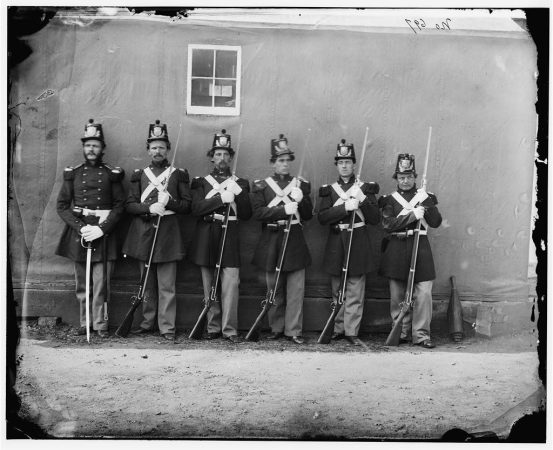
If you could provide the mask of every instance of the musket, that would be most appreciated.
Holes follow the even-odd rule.
[[[385,343],[386,346],[398,346],[399,344],[402,327],[402,323],[405,316],[413,306],[414,301],[413,296],[414,282],[420,235],[422,221],[418,219],[414,234],[413,245],[412,249],[410,266],[404,301],[401,309],[398,315],[394,320],[394,325]],[[427,143],[425,162],[422,184],[422,189],[426,191],[427,177],[427,172],[431,139],[432,132],[432,128],[430,125]]]
[[[90,343],[90,331],[89,327],[90,323],[90,315],[89,311],[90,307],[90,273],[91,265],[92,243],[90,241],[85,244],[84,240],[81,236],[81,245],[87,249],[86,255],[86,262],[85,285],[85,304],[86,310],[85,314],[86,318],[86,330],[87,342]]]
[[[115,335],[119,337],[126,337],[130,331],[133,321],[135,311],[143,302],[151,266],[161,220],[163,216],[158,215],[154,227],[155,230],[147,262],[145,264],[144,269],[142,272],[138,294],[131,296],[131,305],[121,324],[115,332]],[[166,183],[164,184],[163,188],[166,192],[171,175],[174,167],[174,163],[181,135],[182,123],[179,126],[179,131],[175,148]]]
[[[223,256],[225,247],[229,218],[231,207],[231,203],[229,203],[226,208],[224,218],[222,225],[222,234],[220,239],[218,259],[215,268],[211,285],[209,297],[204,300],[204,306],[189,336],[189,339],[201,339],[202,337],[207,319],[207,314],[213,303],[214,302],[218,301],[217,296]],[[242,133],[242,123],[239,129],[238,143],[233,161],[232,174],[231,176],[234,181],[236,178],[236,171]]]
[[[261,303],[262,309],[245,337],[245,341],[258,341],[260,333],[259,329],[262,321],[265,317],[270,309],[274,304],[281,272],[287,248],[292,222],[294,218],[294,214],[290,214],[288,218],[284,231],[284,238],[281,249],[281,253],[275,270],[276,274],[273,286],[268,292],[265,298]],[[296,178],[297,187],[299,187],[301,183],[300,178],[302,173],[308,146],[311,129],[308,129],[308,134],[305,142],[305,146],[300,163],[297,180]]]
[[[330,344],[332,333],[334,329],[335,320],[346,299],[347,280],[354,229],[356,211],[351,211],[351,219],[347,230],[348,234],[347,251],[344,256],[343,264],[340,283],[336,301],[332,302],[330,315],[317,341],[318,344]],[[360,178],[367,146],[369,127],[366,127],[362,153],[356,181],[357,186],[360,184]]]

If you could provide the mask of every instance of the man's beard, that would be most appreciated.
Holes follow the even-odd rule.
[[[229,166],[229,165],[226,161],[222,160],[220,161],[214,165],[217,170],[221,171],[225,171]]]

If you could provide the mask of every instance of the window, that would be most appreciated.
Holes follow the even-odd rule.
[[[241,46],[203,45],[189,44],[188,49],[187,96],[187,114],[240,115],[240,83],[241,61]]]

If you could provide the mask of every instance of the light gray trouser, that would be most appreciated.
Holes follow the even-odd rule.
[[[107,268],[108,280],[104,280],[103,267],[103,262],[97,262],[91,263],[90,291],[91,295],[90,300],[91,314],[90,316],[94,330],[108,330],[108,322],[104,320],[104,284],[107,283],[108,298],[109,300],[109,279],[113,266],[112,262],[107,261]],[[79,262],[75,262],[74,265],[76,284],[76,297],[79,303],[80,315],[80,326],[86,326],[86,263]]]
[[[148,279],[146,285],[142,310],[143,314],[143,319],[140,325],[142,329],[152,330],[155,324],[156,313],[160,334],[175,334],[176,306],[176,291],[175,287],[177,262],[167,262],[165,263],[152,263]],[[144,269],[145,262],[141,262],[141,274]]]
[[[430,338],[430,325],[432,317],[432,290],[433,280],[415,283],[413,293],[414,301],[413,310],[408,312],[403,319],[401,337],[403,339],[408,339],[412,336],[412,342],[416,344]],[[398,280],[390,279],[389,283],[391,299],[390,309],[392,320],[397,317],[401,309],[400,304],[404,301],[405,297],[406,282]]]
[[[207,315],[208,324],[206,329],[210,333],[217,333],[222,332],[225,337],[233,335],[237,335],[238,315],[239,283],[239,268],[233,267],[226,267],[221,268],[220,279],[220,296],[219,301],[212,303]],[[205,299],[209,298],[214,272],[214,268],[202,266],[201,271]]]
[[[296,271],[282,272],[280,276],[275,298],[275,304],[269,309],[268,318],[272,332],[283,332],[287,336],[301,336],[302,332],[303,316],[303,307],[305,276],[305,269],[301,269]],[[266,272],[266,281],[268,289],[271,289],[274,285],[275,276],[276,272]],[[286,284],[286,296],[284,296],[284,284]]]
[[[346,297],[344,303],[335,319],[335,323],[334,332],[348,336],[357,336],[359,331],[360,326],[363,313],[365,292],[365,275],[359,276],[348,276],[346,284]],[[336,301],[340,283],[341,277],[333,276],[331,278],[332,292],[334,301]]]

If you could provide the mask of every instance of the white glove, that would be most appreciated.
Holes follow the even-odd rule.
[[[303,193],[301,189],[297,187],[293,187],[290,192],[290,196],[294,201],[298,203],[302,201],[303,197]]]
[[[224,204],[232,203],[234,201],[235,195],[231,192],[227,190],[224,190],[221,194],[221,199]]]
[[[227,188],[227,190],[233,193],[235,196],[240,194],[242,192],[242,188],[233,180],[232,180],[228,183]]]
[[[359,200],[355,199],[349,199],[344,203],[346,211],[354,211],[358,209],[359,207]]]
[[[167,204],[170,198],[170,194],[165,191],[159,191],[158,194],[158,203],[162,204],[165,207]]]
[[[362,191],[360,187],[356,184],[351,188],[349,189],[348,194],[351,197],[356,199],[360,202],[365,201],[363,200],[367,197],[366,196]]]
[[[83,237],[85,241],[89,242],[97,239],[103,236],[104,234],[103,230],[98,226],[86,226],[80,229]]]
[[[419,220],[423,218],[424,217],[425,209],[423,206],[418,206],[412,210],[417,220]]]
[[[160,215],[160,216],[164,215],[165,211],[165,207],[160,203],[157,202],[150,205],[149,210],[150,213],[156,215]]]
[[[294,202],[291,202],[284,205],[285,211],[287,215],[291,215],[296,213],[298,209],[298,203]]]

